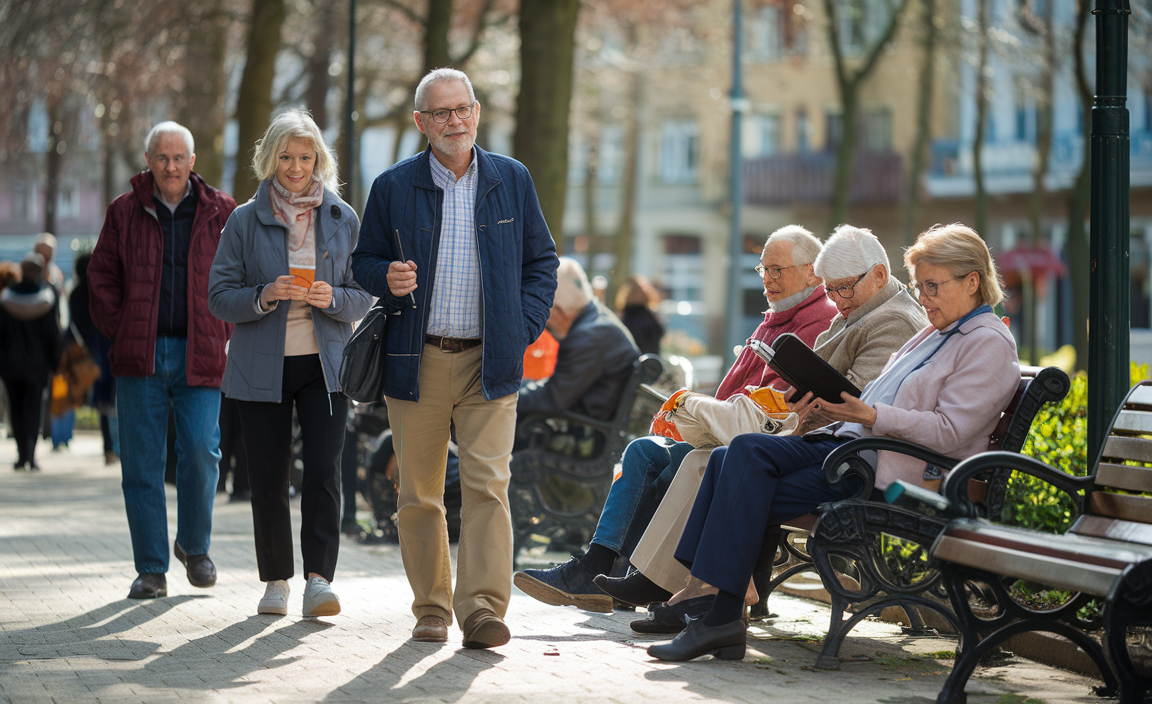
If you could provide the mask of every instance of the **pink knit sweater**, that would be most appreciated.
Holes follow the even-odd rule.
[[[764,321],[758,326],[752,337],[771,345],[780,334],[793,333],[811,347],[819,334],[827,329],[838,312],[836,306],[826,297],[824,285],[818,285],[809,297],[789,310],[778,313],[767,312]],[[722,381],[715,397],[722,400],[738,393],[747,393],[746,387],[750,385],[756,387],[772,385],[777,382],[782,385],[778,375],[773,371],[749,348],[745,347]]]

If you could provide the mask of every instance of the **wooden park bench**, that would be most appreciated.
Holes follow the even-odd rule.
[[[1007,638],[1028,631],[1050,631],[1071,640],[1094,660],[1105,683],[1096,693],[1107,696],[1119,695],[1121,704],[1142,703],[1152,692],[1152,674],[1139,674],[1132,661],[1127,643],[1130,627],[1152,627],[1152,382],[1144,381],[1133,388],[1114,417],[1108,438],[1088,477],[1075,477],[1026,456],[1000,452],[980,454],[958,465],[944,481],[942,512],[960,516],[945,527],[931,548],[932,561],[939,566],[950,601],[959,619],[960,647],[955,665],[937,700],[939,704],[958,704],[965,701],[964,687],[981,657]],[[988,472],[1013,471],[1036,477],[1064,492],[1074,505],[1076,520],[1064,534],[1052,534],[994,523],[983,517],[983,508],[967,495],[967,480]],[[1059,606],[1026,603],[1012,594],[1012,585],[1019,579],[1073,593]],[[1103,625],[1103,649],[1085,632]],[[1103,602],[1102,614],[1094,615],[1082,608],[1092,601]]]
[[[956,620],[940,583],[940,575],[927,564],[927,549],[947,524],[948,518],[928,516],[884,502],[873,490],[876,475],[864,452],[884,449],[914,456],[945,471],[957,465],[959,461],[906,441],[890,438],[871,437],[853,440],[837,448],[824,462],[826,477],[834,485],[853,475],[861,481],[861,491],[856,497],[823,505],[815,512],[784,526],[779,559],[782,563],[762,600],[784,581],[804,571],[816,571],[831,599],[831,622],[815,665],[823,669],[839,668],[839,650],[845,636],[863,619],[893,606],[901,607],[909,621],[909,633],[935,633],[925,623],[919,609],[929,609],[955,625]],[[989,440],[989,449],[1018,453],[1022,449],[1035,416],[1044,404],[1062,401],[1071,386],[1067,374],[1056,368],[1022,367],[1020,385]],[[991,472],[973,482],[972,490],[993,516],[1000,515],[1008,477]]]
[[[518,561],[521,548],[527,546],[532,536],[575,547],[585,544],[592,538],[613,480],[614,468],[631,438],[628,431],[632,412],[642,388],[656,381],[664,370],[664,364],[659,356],[646,353],[637,360],[621,394],[617,407],[611,418],[605,421],[570,412],[551,411],[525,414],[517,418],[517,450],[512,454],[509,496],[513,525],[514,555]],[[570,506],[562,505],[570,498]]]

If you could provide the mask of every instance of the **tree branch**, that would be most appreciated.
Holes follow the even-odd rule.
[[[398,0],[376,0],[385,6],[399,11],[407,17],[411,21],[423,27],[427,27],[427,19]]]
[[[856,73],[853,80],[858,82],[864,80],[877,64],[881,53],[885,47],[893,38],[899,25],[899,21],[910,0],[901,0],[898,8],[894,9],[890,16],[888,25],[882,35],[873,46],[870,53]]]

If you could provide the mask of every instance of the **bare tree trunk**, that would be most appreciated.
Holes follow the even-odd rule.
[[[219,185],[223,172],[223,134],[225,123],[225,104],[227,91],[225,69],[228,21],[222,0],[212,0],[198,20],[194,40],[188,42],[188,53],[185,65],[189,67],[185,90],[176,93],[176,113],[180,122],[193,133],[196,149],[196,171],[210,184]]]
[[[308,61],[308,87],[305,100],[314,120],[322,132],[328,125],[327,99],[331,84],[329,69],[332,60],[333,40],[337,33],[337,4],[328,0],[321,0],[316,4],[315,17],[316,31],[313,38],[313,52]]]
[[[923,40],[924,56],[919,85],[916,131],[912,153],[904,217],[904,241],[906,246],[910,246],[914,240],[917,220],[919,216],[921,188],[920,181],[923,173],[931,130],[931,122],[937,38],[939,33],[936,24],[936,0],[923,0]]]
[[[1068,218],[1065,257],[1071,284],[1073,340],[1076,351],[1076,365],[1078,369],[1088,369],[1088,332],[1090,273],[1087,263],[1090,258],[1086,221],[1089,215],[1091,192],[1090,170],[1091,160],[1090,150],[1091,144],[1090,131],[1093,97],[1084,60],[1084,42],[1092,7],[1091,0],[1077,0],[1077,22],[1074,35],[1073,49],[1074,71],[1082,116],[1083,134],[1082,165],[1068,197]]]
[[[988,201],[982,166],[982,152],[985,136],[987,105],[987,80],[989,41],[988,32],[988,4],[990,0],[977,0],[978,54],[975,95],[976,99],[976,128],[973,146],[973,164],[975,187],[976,231],[984,238],[988,238]]]
[[[238,125],[238,139],[237,164],[234,189],[234,197],[239,204],[248,201],[255,192],[259,182],[248,167],[254,145],[266,129],[270,121],[272,107],[271,94],[276,55],[280,44],[281,29],[285,16],[284,0],[254,0],[247,45],[247,56],[238,96],[236,118]]]
[[[544,216],[560,251],[563,244],[563,217],[566,193],[569,117],[573,78],[573,67],[576,23],[580,4],[579,0],[522,0],[520,13],[521,61],[521,84],[517,104],[517,126],[513,142],[514,156],[527,167],[533,178]]]
[[[448,38],[452,13],[452,0],[428,0],[428,11],[426,22],[424,65],[424,74],[436,68],[449,66],[451,62]]]
[[[617,292],[632,272],[631,262],[634,240],[634,231],[639,169],[640,120],[643,107],[643,91],[644,81],[640,71],[632,73],[629,91],[631,98],[628,115],[628,121],[625,133],[622,194],[618,220],[614,235],[613,250],[615,257],[614,267],[609,278],[609,284],[604,300],[613,301]]]
[[[596,214],[596,192],[599,185],[598,176],[598,145],[592,144],[589,150],[585,172],[583,195],[584,221],[584,228],[591,250],[591,245],[595,240],[599,231]]]
[[[841,99],[843,134],[837,153],[837,159],[833,187],[830,230],[847,219],[851,187],[852,162],[854,157],[859,106],[858,100],[859,88],[876,67],[883,50],[894,38],[900,19],[910,0],[899,0],[899,4],[893,8],[889,3],[891,14],[883,32],[870,47],[854,70],[850,70],[840,42],[838,0],[824,0],[824,7],[827,23],[829,44],[835,64],[837,83]]]
[[[1029,204],[1030,239],[1033,249],[1041,245],[1042,214],[1047,193],[1045,183],[1049,166],[1052,138],[1053,85],[1056,59],[1054,29],[1052,23],[1052,7],[1049,3],[1043,21],[1043,60],[1036,109],[1036,156],[1033,172],[1033,187]],[[1028,272],[1025,280],[1027,309],[1024,332],[1029,363],[1036,363],[1040,356],[1038,309],[1036,286],[1037,282],[1032,272]]]
[[[63,155],[68,145],[61,140],[62,122],[61,98],[57,91],[64,89],[59,86],[53,86],[49,91],[47,98],[48,138],[45,165],[46,186],[45,190],[44,231],[56,234],[58,225],[57,220],[57,210],[59,191],[59,180],[62,169]]]

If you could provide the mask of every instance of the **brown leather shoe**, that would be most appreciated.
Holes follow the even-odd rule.
[[[462,628],[464,634],[463,643],[464,648],[477,649],[501,646],[509,642],[510,638],[509,630],[501,618],[489,609],[478,609],[465,619]]]
[[[174,555],[186,568],[187,578],[192,586],[203,588],[211,587],[217,582],[217,572],[214,564],[206,553],[197,555],[187,555],[178,543],[174,542]]]
[[[144,599],[161,598],[167,596],[166,581],[166,576],[162,574],[141,573],[131,585],[128,599]]]
[[[417,623],[412,632],[412,640],[423,642],[446,642],[448,635],[448,628],[445,618],[435,615],[426,615],[419,618]]]

